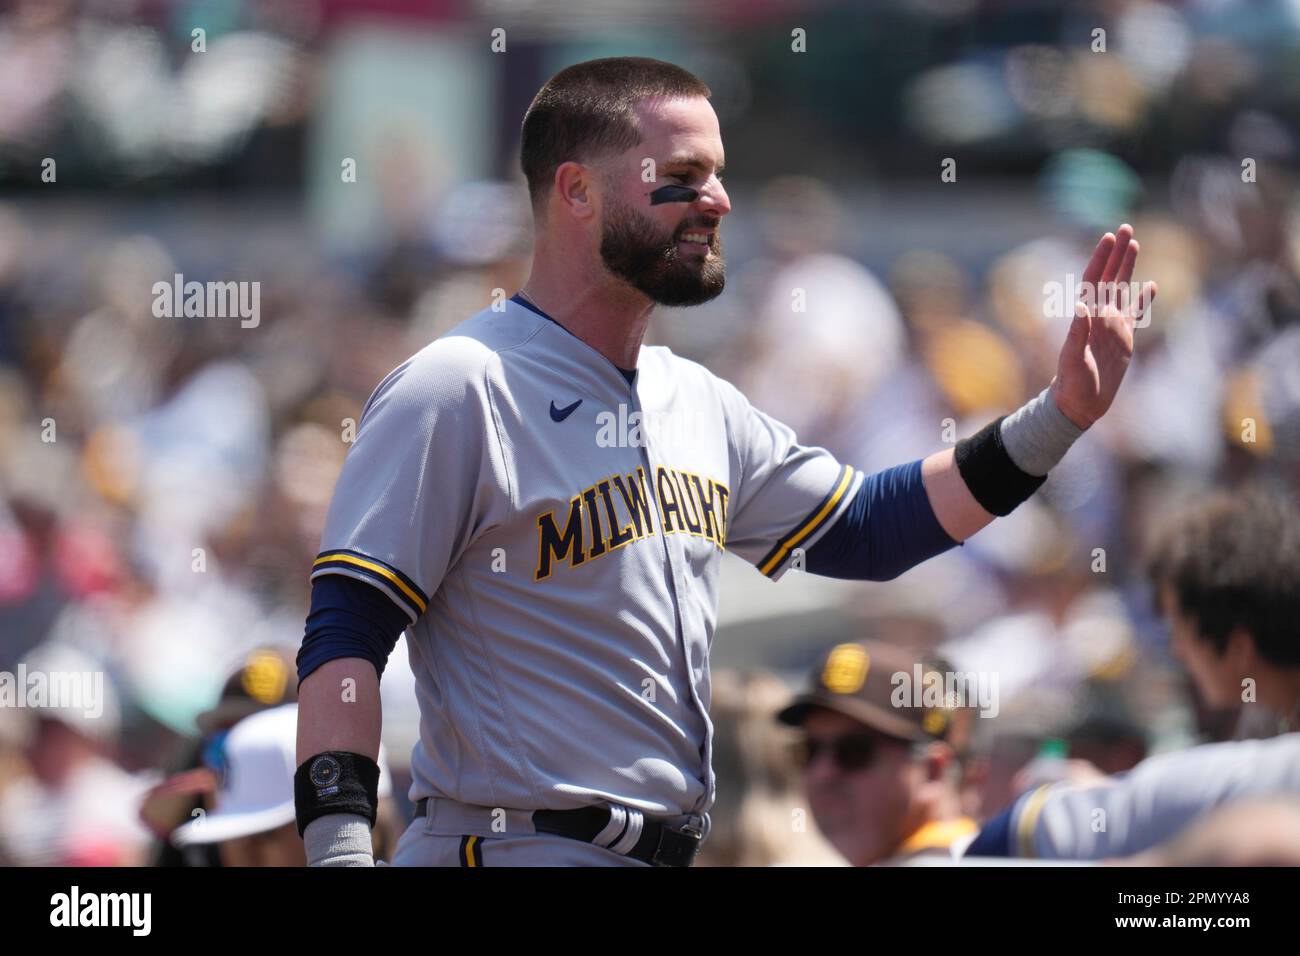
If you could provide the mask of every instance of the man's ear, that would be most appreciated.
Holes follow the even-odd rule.
[[[568,161],[557,166],[554,181],[555,197],[574,219],[591,219],[595,214],[596,189],[594,189],[596,172],[594,168],[572,161]]]

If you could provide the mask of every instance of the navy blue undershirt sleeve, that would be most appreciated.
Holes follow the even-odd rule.
[[[1011,857],[1010,829],[1015,807],[1014,803],[1011,807],[1001,812],[986,822],[976,837],[963,853],[963,857]]]
[[[810,573],[837,578],[880,581],[891,580],[912,567],[957,545],[937,521],[921,478],[920,459],[910,463],[893,467],[866,477],[860,489],[835,524],[806,552],[806,568]]]
[[[305,636],[297,657],[298,674],[300,682],[322,665],[334,659],[357,657],[369,660],[375,667],[377,676],[381,678],[388,658],[409,622],[407,614],[377,588],[351,577],[331,574],[317,577],[313,583],[311,608],[306,621]]]

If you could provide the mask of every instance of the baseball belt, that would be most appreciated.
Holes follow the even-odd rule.
[[[676,824],[645,816],[639,811],[619,805],[607,807],[591,806],[567,810],[538,810],[532,812],[531,817],[536,832],[554,834],[598,845],[653,866],[674,867],[690,867],[699,849],[705,831],[688,823]],[[416,816],[426,816],[428,808],[428,797],[416,802]]]

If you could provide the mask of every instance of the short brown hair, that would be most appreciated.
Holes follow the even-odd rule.
[[[645,99],[658,96],[677,97],[711,96],[710,88],[688,71],[667,62],[641,57],[619,57],[591,60],[568,67],[551,78],[536,95],[523,120],[521,143],[521,168],[527,180],[532,204],[536,207],[544,197],[560,164],[570,161],[587,161],[604,153],[625,151],[638,143],[641,138],[632,106]]]
[[[1296,631],[1300,615],[1300,511],[1280,493],[1249,486],[1213,494],[1166,525],[1149,556],[1148,571],[1157,596],[1168,587],[1178,608],[1194,621],[1198,635],[1222,654],[1233,631],[1240,628],[1250,635],[1262,657],[1275,666],[1300,669],[1300,636]]]

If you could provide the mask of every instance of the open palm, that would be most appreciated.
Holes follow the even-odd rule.
[[[1156,294],[1155,282],[1146,282],[1135,293],[1129,289],[1139,249],[1131,225],[1123,224],[1114,234],[1108,233],[1100,240],[1083,274],[1084,297],[1075,305],[1075,314],[1059,357],[1057,373],[1051,384],[1053,396],[1060,411],[1080,428],[1087,429],[1110,408],[1133,354],[1134,327],[1149,307]]]

